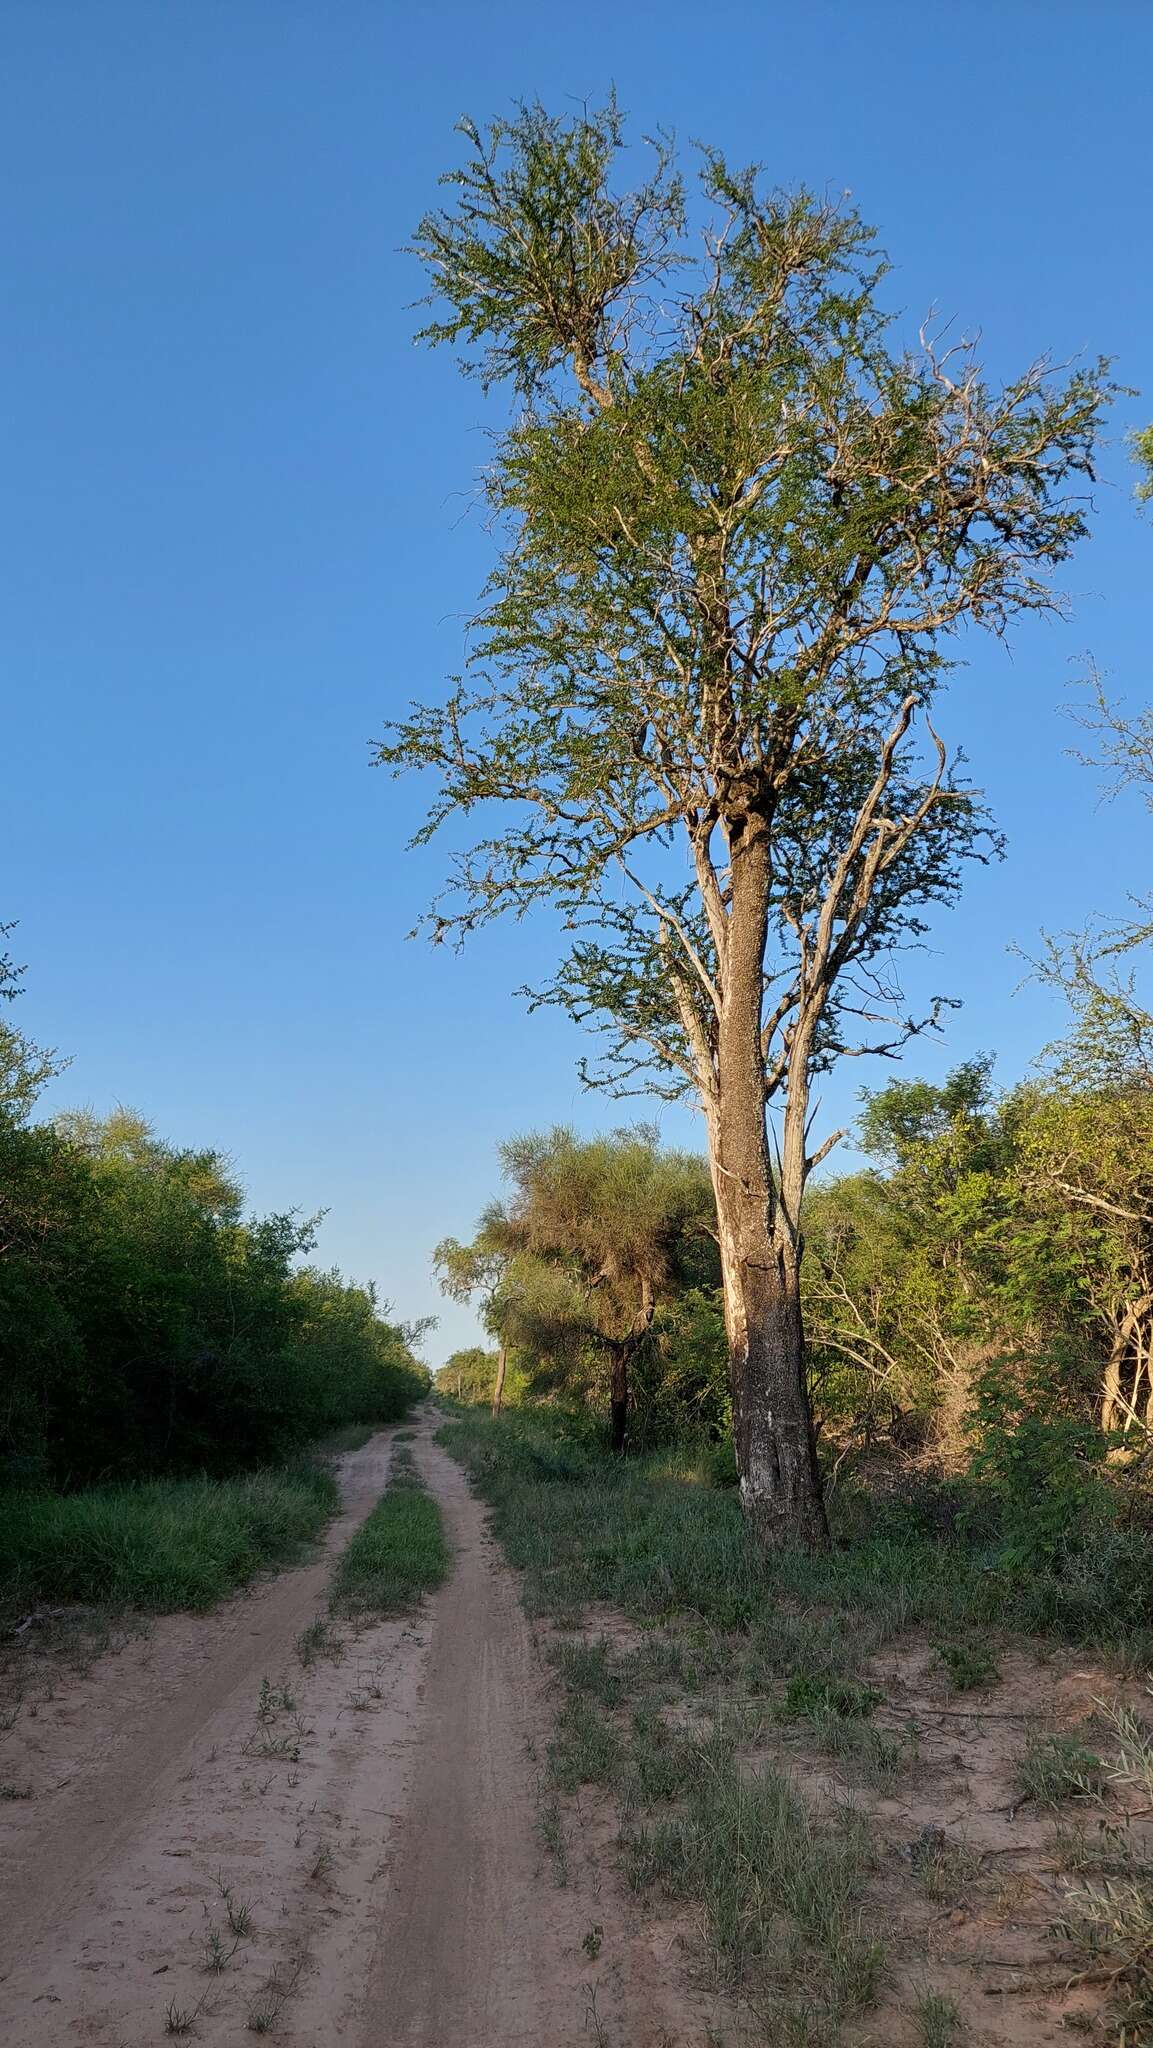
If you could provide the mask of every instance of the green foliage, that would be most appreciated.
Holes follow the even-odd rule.
[[[47,1127],[0,1115],[0,1384],[0,1480],[69,1486],[162,1473],[224,1472],[260,1464],[355,1419],[394,1421],[427,1384],[402,1330],[382,1319],[372,1292],[296,1263],[312,1244],[312,1226],[287,1215],[244,1221],[241,1193],[219,1153],[172,1149],[140,1118],[121,1110],[104,1121],[78,1114]]]
[[[439,1507],[420,1482],[408,1452],[395,1450],[389,1488],[342,1552],[336,1570],[331,1599],[332,1611],[355,1618],[399,1614],[418,1604],[422,1595],[442,1583],[448,1572],[450,1557]]]
[[[163,1611],[206,1608],[249,1580],[262,1566],[291,1562],[318,1532],[337,1504],[337,1484],[327,1466],[304,1462],[296,1467],[235,1478],[156,1481],[133,1486],[97,1487],[71,1495],[19,1492],[5,1496],[0,1514],[0,1583],[7,1597],[29,1604],[77,1602]]]
[[[872,1715],[882,1696],[875,1688],[855,1681],[801,1672],[790,1676],[780,1707],[782,1719],[794,1719],[830,1715],[842,1718],[863,1719]]]
[[[1100,1446],[1092,1420],[1050,1412],[1051,1389],[1043,1382],[1013,1373],[1011,1361],[997,1361],[978,1380],[971,1424],[975,1444],[970,1467],[981,1488],[983,1518],[989,1501],[995,1506],[1000,1563],[1009,1568],[1058,1556],[1074,1531],[1084,1527],[1095,1509],[1104,1507],[1100,1481],[1092,1461]]]
[[[437,1391],[462,1402],[473,1404],[491,1404],[498,1365],[498,1354],[478,1347],[471,1347],[453,1353],[434,1376],[434,1386]]]
[[[999,1504],[972,1480],[939,1511],[927,1482],[907,1501],[893,1490],[842,1489],[832,1499],[835,1545],[827,1554],[759,1553],[733,1494],[669,1475],[667,1460],[615,1461],[594,1445],[565,1439],[565,1420],[541,1406],[518,1411],[498,1424],[472,1413],[445,1424],[440,1437],[462,1460],[494,1511],[494,1525],[513,1563],[528,1572],[527,1598],[537,1610],[567,1617],[587,1603],[606,1601],[643,1620],[679,1613],[711,1628],[747,1634],[750,1681],[772,1692],[781,1676],[798,1672],[822,1685],[857,1679],[859,1658],[892,1637],[920,1627],[938,1642],[969,1640],[975,1631],[1004,1627],[1122,1652],[1137,1666],[1153,1657],[1153,1534],[1091,1513],[1068,1531],[1052,1555],[1036,1550],[1028,1567],[1009,1563],[998,1529]]]
[[[961,1640],[941,1643],[937,1647],[938,1662],[947,1675],[954,1689],[961,1691],[978,1690],[998,1681],[1000,1674],[996,1661],[987,1646],[982,1643]]]
[[[1053,1807],[1069,1799],[1099,1799],[1107,1786],[1108,1772],[1100,1757],[1075,1736],[1062,1734],[1032,1736],[1018,1765],[1016,1785],[1018,1798]]]
[[[457,1298],[480,1298],[483,1320],[509,1349],[514,1398],[543,1393],[603,1404],[615,1376],[632,1401],[632,1444],[666,1441],[696,1423],[716,1431],[727,1422],[727,1355],[717,1293],[714,1205],[706,1161],[693,1154],[662,1147],[652,1126],[639,1125],[583,1141],[565,1126],[511,1140],[500,1151],[511,1194],[488,1207],[469,1246],[447,1239],[434,1254],[444,1287]],[[466,1401],[491,1399],[495,1363],[479,1350],[455,1355],[438,1375],[438,1386]]]

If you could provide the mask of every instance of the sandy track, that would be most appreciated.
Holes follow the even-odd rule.
[[[75,2041],[128,2048],[164,2041],[190,2015],[193,2042],[238,2045],[260,2030],[303,2048],[406,2048],[513,2048],[529,2043],[568,2048],[588,2041],[589,2001],[629,2048],[654,2039],[655,1987],[618,1963],[590,1963],[581,1942],[593,1923],[618,1919],[592,1866],[576,1868],[562,1891],[537,1835],[536,1762],[550,1726],[541,1671],[510,1573],[486,1532],[484,1512],[457,1466],[432,1443],[432,1416],[420,1422],[415,1455],[445,1514],[456,1557],[450,1581],[418,1618],[345,1631],[343,1656],[301,1667],[293,1644],[323,1607],[332,1558],[379,1496],[387,1478],[390,1432],[342,1461],[343,1508],[318,1563],[283,1574],[207,1617],[172,1616],[80,1678],[67,1678],[5,1738],[0,1778],[31,1785],[32,1798],[0,1805],[0,2035],[7,2048],[64,2048]],[[221,1973],[208,1969],[212,1951],[233,1947],[226,1894],[252,1918]],[[258,1711],[263,1679],[275,1690],[263,1718]]]

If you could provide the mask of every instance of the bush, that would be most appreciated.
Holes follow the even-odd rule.
[[[227,1480],[198,1479],[95,1488],[76,1494],[22,1493],[8,1496],[0,1522],[0,1580],[9,1606],[17,1595],[25,1604],[78,1602],[93,1605],[131,1605],[147,1610],[205,1609],[249,1580],[264,1566],[292,1561],[316,1537],[337,1504],[337,1487],[330,1470],[318,1463]]]

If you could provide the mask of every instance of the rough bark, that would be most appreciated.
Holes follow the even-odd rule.
[[[769,883],[767,850],[760,836],[733,846],[732,912],[718,1035],[716,1082],[707,1109],[731,1375],[734,1434],[742,1503],[759,1541],[771,1548],[794,1542],[822,1548],[829,1540],[806,1381],[796,1220],[784,1212],[769,1153],[762,1044],[763,966]]]

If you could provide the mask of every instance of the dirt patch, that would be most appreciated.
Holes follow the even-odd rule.
[[[879,1695],[875,1712],[860,1722],[860,1754],[825,1743],[805,1721],[781,1722],[770,1697],[748,1693],[746,1681],[717,1669],[707,1693],[686,1693],[674,1678],[660,1697],[659,1714],[672,1735],[704,1745],[718,1725],[734,1734],[737,1765],[750,1783],[767,1771],[783,1771],[810,1808],[818,1828],[853,1810],[866,1818],[871,1868],[861,1896],[861,1924],[885,1949],[876,2001],[843,2028],[846,2043],[884,2040],[905,2048],[930,2040],[1011,2043],[1027,2048],[1068,2040],[1070,2030],[1116,2039],[1111,1958],[1095,1958],[1061,1927],[1085,1883],[1100,1887],[1135,1867],[1153,1870],[1153,1814],[1140,1793],[1107,1780],[1093,1794],[1042,1801],[1021,1794],[1021,1763],[1029,1743],[1052,1736],[1116,1761],[1118,1744],[1100,1703],[1129,1707],[1149,1722],[1149,1691],[1075,1651],[1000,1642],[990,1682],[968,1692],[955,1690],[932,1643],[907,1638],[865,1665],[859,1677]],[[641,1889],[645,1905],[632,1908],[627,1942],[663,1977],[663,2030],[641,2037],[679,2048],[710,2042],[757,2043],[779,2038],[772,1980],[725,1968],[711,1949],[701,1908],[668,1895],[659,1880]],[[543,1653],[563,1672],[581,1647],[624,1676],[636,1655],[677,1638],[676,1624],[644,1629],[598,1604],[581,1629],[540,1624]],[[624,1806],[620,1785],[585,1784],[556,1799],[570,1854],[615,1876],[621,1867]],[[638,1698],[626,1676],[621,1701],[602,1691],[599,1711],[623,1738]],[[658,1825],[676,1822],[681,1805],[653,1810]],[[742,1641],[731,1639],[731,1672],[742,1671]],[[709,1659],[724,1664],[714,1632]],[[559,1675],[553,1697],[567,1696]]]
[[[50,1658],[0,1750],[0,1779],[29,1795],[0,1804],[0,2015],[6,2048],[59,2048],[72,2041],[133,2048],[175,2037],[231,2045],[259,2031],[310,2048],[346,2041],[358,2048],[510,2048],[518,2042],[573,2048],[598,2038],[635,2047],[671,2039],[659,1969],[634,1912],[626,1939],[627,1912],[605,1859],[576,1858],[561,1887],[540,1830],[539,1760],[551,1721],[543,1671],[512,1580],[460,1469],[431,1443],[432,1418],[422,1420],[413,1445],[419,1469],[444,1510],[455,1559],[450,1583],[412,1619],[333,1628],[325,1610],[333,1558],[376,1501],[387,1479],[390,1432],[342,1460],[343,1509],[318,1562],[284,1574],[204,1617],[169,1616],[80,1671],[53,1670]]]

